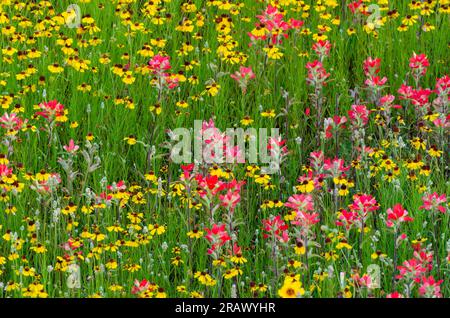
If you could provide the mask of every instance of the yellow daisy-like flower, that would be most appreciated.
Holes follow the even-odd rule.
[[[278,291],[278,295],[283,298],[297,298],[303,295],[304,295],[305,291],[302,287],[302,286],[301,282],[297,281],[285,281],[283,285]]]

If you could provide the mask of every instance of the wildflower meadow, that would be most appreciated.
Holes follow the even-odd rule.
[[[367,298],[450,298],[449,160],[450,96],[450,0],[129,0],[0,0],[0,139],[0,298]]]

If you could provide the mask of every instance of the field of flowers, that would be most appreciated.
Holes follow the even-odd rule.
[[[42,1],[0,0],[1,59],[0,80],[1,127],[0,166],[0,297],[362,297],[450,297],[450,249],[449,208],[450,0],[116,0]],[[171,154],[178,139],[173,135],[176,128],[194,129],[194,121],[201,121],[201,131],[214,131],[199,142],[203,145],[221,145],[211,156],[228,154],[235,162],[205,161],[175,162]],[[226,128],[277,128],[280,136],[269,138],[263,150],[279,161],[274,174],[264,169],[265,163],[241,162],[247,150],[233,144],[225,133]],[[253,142],[249,136],[243,136],[246,147]]]

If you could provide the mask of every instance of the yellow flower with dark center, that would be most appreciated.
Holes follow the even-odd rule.
[[[127,73],[126,71],[122,78],[122,82],[123,82],[128,85],[132,84],[134,83],[136,79],[133,75],[131,71],[127,71]]]
[[[254,165],[250,165],[246,167],[246,176],[248,177],[252,177],[250,178],[254,177],[255,172],[260,169],[258,166]]]
[[[388,256],[386,255],[388,254],[385,254],[380,251],[377,251],[371,254],[371,259],[375,260],[379,258],[382,259]]]
[[[407,169],[412,170],[417,170],[421,168],[424,164],[421,160],[417,159],[413,159],[415,160],[407,160],[404,165]]]
[[[148,225],[149,234],[153,235],[157,234],[158,235],[162,235],[166,230],[165,226],[160,225],[156,224],[152,224]]]
[[[417,180],[417,176],[415,172],[414,171],[410,171],[408,175],[407,176],[408,180],[415,181]]]
[[[349,190],[349,186],[346,184],[341,184],[338,189],[338,192],[339,196],[346,196],[350,193]]]
[[[223,275],[224,279],[230,279],[238,275],[237,269],[236,271],[233,267],[232,269],[229,269],[225,271]]]
[[[249,116],[245,116],[240,122],[243,126],[247,126],[253,123],[255,121]]]
[[[22,269],[21,273],[19,270],[18,272],[22,274],[23,276],[27,277],[31,277],[35,276],[36,273],[34,268],[32,266],[31,268],[27,266],[26,266]]]
[[[197,271],[194,275],[194,279],[195,278],[202,284],[208,286],[213,286],[216,284],[216,280],[211,277],[208,273],[204,272]]]
[[[352,246],[345,241],[341,241],[336,245],[336,249],[340,250],[344,248],[346,248],[348,250],[352,249]]]
[[[289,260],[288,261],[287,266],[290,267],[297,268],[301,266],[302,264],[302,263],[296,260],[291,259]]]
[[[140,204],[141,205],[146,203],[147,202],[142,192],[140,192],[136,193],[136,194],[132,196],[132,202],[136,204]]]
[[[10,205],[6,207],[4,211],[7,215],[15,215],[17,211],[17,208],[14,206]]]
[[[97,231],[93,233],[90,237],[90,239],[94,240],[98,242],[103,241],[106,237],[106,235],[100,232]]]
[[[267,291],[268,290],[268,286],[266,284],[260,283],[259,285],[258,283],[258,288],[259,292],[263,293]]]
[[[247,262],[247,259],[240,253],[239,253],[235,254],[235,255],[231,257],[231,261],[236,264],[243,264]]]
[[[50,176],[50,173],[48,173],[44,170],[42,170],[38,172],[35,177],[37,179],[35,180],[42,181],[47,181]]]
[[[420,14],[423,16],[430,16],[433,12],[434,14],[434,10],[430,6],[425,3],[424,2],[420,11]]]
[[[408,25],[404,24],[402,24],[396,29],[400,32],[404,32],[408,30]]]
[[[165,46],[167,41],[165,39],[159,38],[155,38],[157,39],[151,39],[150,41],[151,45],[159,47],[159,48],[163,48]]]
[[[259,206],[263,209],[272,208],[274,207],[274,202],[269,200],[264,200],[262,204]]]
[[[182,32],[190,33],[193,32],[194,28],[194,25],[192,21],[188,19],[186,19],[178,25],[175,29],[176,30]],[[162,24],[162,22],[160,23],[157,21],[152,20],[153,23],[156,24]],[[155,23],[156,22],[158,23]]]
[[[22,294],[24,297],[37,298],[47,298],[48,296],[44,289],[44,286],[40,283],[34,282],[36,283],[32,283],[26,288],[22,288]]]
[[[126,264],[124,267],[128,272],[133,273],[139,271],[141,268],[142,267],[138,264]]]
[[[86,134],[86,140],[90,141],[94,140],[95,137],[94,136],[91,132],[90,133],[89,132],[87,136]]]
[[[212,264],[216,267],[220,266],[222,267],[226,267],[227,265],[226,260],[225,262],[224,258],[220,257],[220,258],[213,260]]]
[[[334,25],[339,26],[341,22],[340,18],[341,17],[337,16],[331,20],[331,23]]]
[[[268,33],[269,33],[269,30],[267,28],[260,26],[256,26],[251,32],[252,35],[256,37],[262,37]]]
[[[275,111],[274,109],[268,109],[270,110],[266,110],[261,113],[262,118],[263,117],[274,118],[276,116]]]
[[[156,298],[167,298],[167,295],[164,289],[160,287],[157,290],[155,297]]]
[[[193,75],[188,78],[188,82],[193,85],[197,85],[199,82],[199,80],[197,76]]]
[[[137,223],[141,222],[143,217],[143,213],[131,212],[127,214],[127,218],[129,219],[131,223]]]
[[[77,208],[78,208],[74,203],[70,202],[61,212],[65,215],[71,214],[76,212]]]
[[[324,256],[327,261],[334,261],[338,259],[339,259],[339,255],[334,251],[329,251],[324,253]]]
[[[9,281],[5,287],[5,291],[7,292],[11,292],[14,291],[19,290],[20,286],[19,284],[13,281]]]
[[[268,58],[276,60],[280,59],[283,57],[283,53],[281,52],[279,48],[273,45],[269,45],[269,46],[264,48],[263,51],[267,53]]]
[[[431,174],[431,170],[429,165],[424,165],[420,168],[419,175],[429,176]]]
[[[158,178],[157,177],[153,171],[151,171],[144,175],[144,176],[146,180],[154,183],[157,182]]]
[[[43,254],[48,251],[47,250],[45,246],[43,244],[39,243],[37,245],[30,247],[30,250],[34,251],[37,254]]]
[[[183,293],[183,294],[187,292],[187,290],[186,286],[182,285],[180,285],[176,287],[177,292]]]
[[[177,255],[181,254],[181,248],[179,246],[175,246],[172,250],[172,253]]]
[[[218,93],[220,89],[220,85],[215,82],[212,82],[212,83],[206,86],[206,91],[209,96],[216,96]]]
[[[390,159],[383,159],[381,162],[380,167],[384,168],[386,170],[390,170],[394,169],[397,165]]]
[[[157,115],[160,115],[162,111],[162,108],[160,104],[157,104],[150,106],[149,110]]]
[[[124,287],[120,285],[114,284],[110,286],[109,287],[108,289],[113,292],[119,292],[123,291]]]
[[[184,262],[180,256],[176,256],[172,258],[171,259],[171,264],[176,265],[174,266],[179,266],[179,265],[184,263]]]
[[[79,124],[77,124],[79,123],[75,121],[75,122],[70,123],[70,128],[73,129],[77,128]]]
[[[329,37],[325,34],[321,33],[316,33],[318,34],[313,34],[313,40],[317,42],[322,41],[326,41],[328,38]]]
[[[424,139],[417,137],[413,137],[415,138],[411,139],[411,144],[413,145],[416,150],[421,150],[419,149],[425,150],[426,148],[426,140],[422,140]]]
[[[346,30],[348,31],[346,31],[349,36],[354,35],[352,34],[356,34],[356,29],[352,27],[351,27]]]
[[[77,91],[78,90],[82,92],[90,92],[92,87],[90,87],[92,86],[86,83],[83,83],[77,87]]]
[[[1,29],[2,34],[6,36],[11,36],[9,35],[15,34],[13,33],[17,30],[16,29],[14,26],[10,25],[6,26]]]
[[[351,291],[350,286],[346,286],[343,291],[343,297],[346,298],[351,298],[353,297],[353,293]]]
[[[395,178],[396,180],[396,178],[393,172],[389,171],[386,175],[383,176],[383,178],[385,181],[392,182]]]
[[[106,261],[105,267],[109,270],[113,270],[118,268],[118,264],[117,263],[114,259],[110,259],[107,263]]]
[[[176,106],[183,108],[185,108],[189,107],[189,105],[186,101],[182,100],[180,102],[179,100],[176,104]]]
[[[301,242],[297,242],[294,248],[295,254],[300,255],[304,255],[306,253],[306,249],[303,243]]]
[[[8,260],[13,261],[17,260],[19,257],[18,253],[14,252],[15,253],[11,253],[8,257]],[[29,274],[28,276],[30,276]]]
[[[427,22],[422,26],[422,30],[425,32],[429,32],[435,30],[435,26],[430,24],[431,23]]]
[[[327,278],[329,277],[328,272],[323,272],[323,271],[319,273],[314,273],[313,278],[315,281],[322,282]]]

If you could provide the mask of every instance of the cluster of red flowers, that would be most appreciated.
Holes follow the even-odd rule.
[[[297,20],[292,18],[287,22],[283,20],[283,14],[275,7],[269,4],[268,6],[262,15],[256,15],[259,21],[256,25],[256,28],[260,30],[267,30],[267,32],[263,32],[260,34],[256,34],[251,32],[247,33],[252,40],[262,40],[264,41],[269,38],[272,44],[278,44],[282,42],[282,38],[288,38],[288,34],[287,31],[291,29],[299,29],[304,25],[303,21]]]
[[[169,89],[175,89],[178,85],[178,77],[168,72],[171,68],[170,62],[170,58],[167,56],[162,56],[158,54],[154,56],[148,63],[148,67],[152,73],[155,77],[153,81],[154,85],[159,89],[166,87]]]

